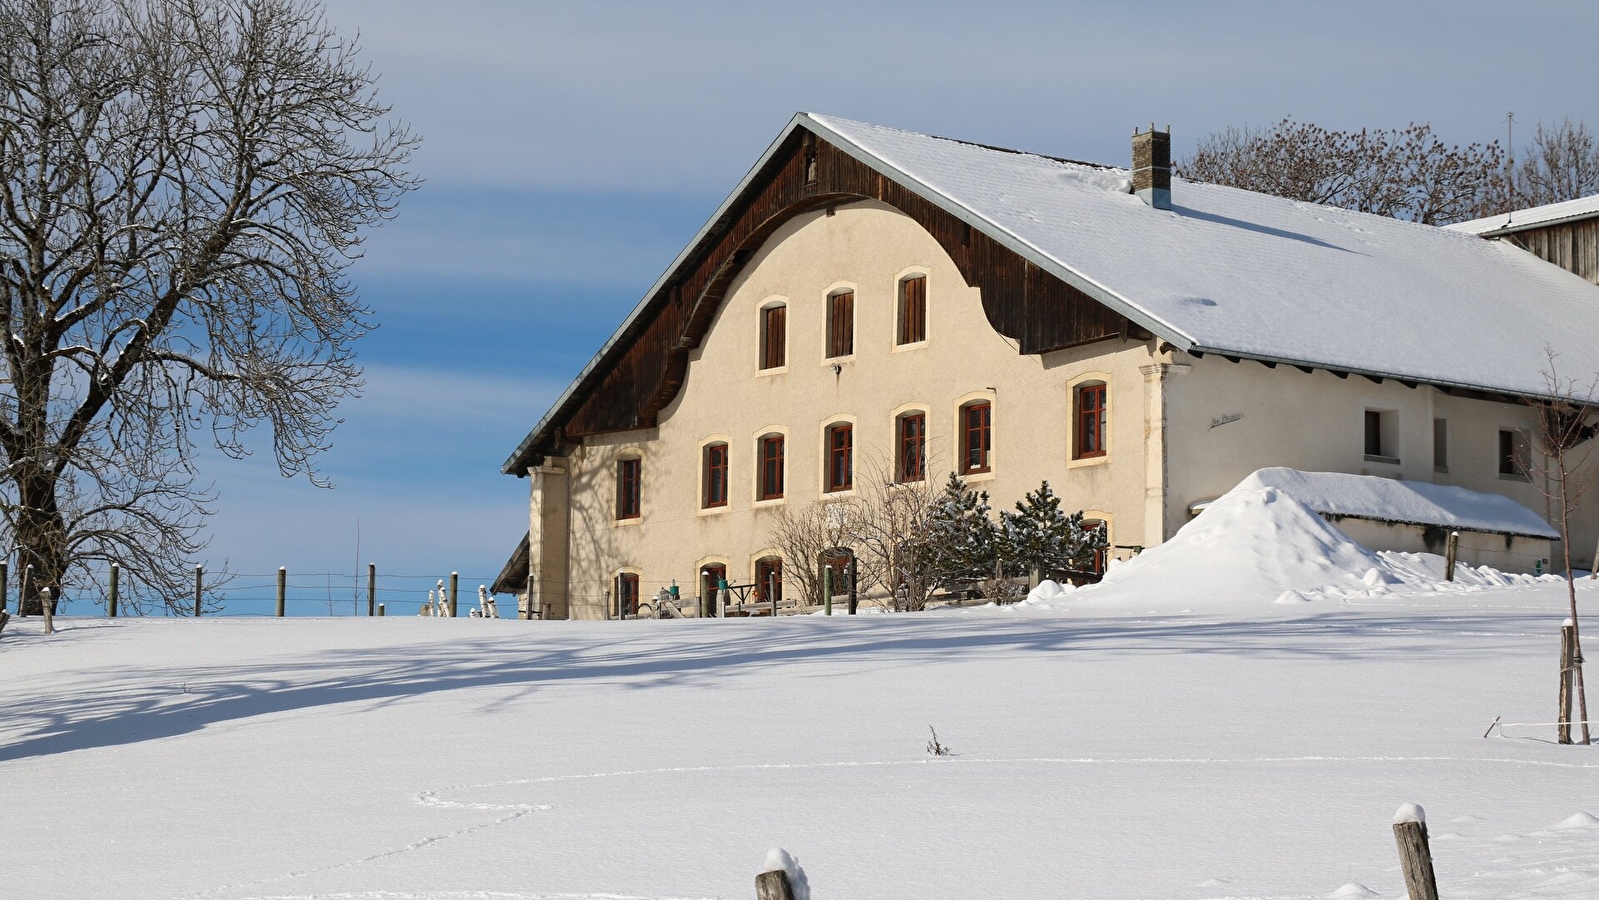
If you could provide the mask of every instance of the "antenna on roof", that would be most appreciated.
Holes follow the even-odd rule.
[[[1507,112],[1507,152],[1508,156],[1507,169],[1507,179],[1510,191],[1510,205],[1505,226],[1512,225],[1514,211],[1517,203],[1515,181],[1513,132],[1514,110]]]

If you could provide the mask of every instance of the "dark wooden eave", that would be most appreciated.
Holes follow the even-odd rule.
[[[526,589],[530,570],[530,539],[528,534],[524,534],[518,545],[490,587],[491,593],[517,595]]]

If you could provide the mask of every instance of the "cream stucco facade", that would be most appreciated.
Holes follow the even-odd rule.
[[[733,582],[752,581],[758,560],[772,555],[771,525],[780,508],[850,494],[825,491],[824,449],[829,426],[851,424],[856,481],[892,467],[898,416],[925,414],[929,477],[940,482],[956,464],[961,407],[977,400],[992,404],[991,466],[967,479],[1005,509],[1046,478],[1070,509],[1084,509],[1107,522],[1112,544],[1148,546],[1166,539],[1188,520],[1190,504],[1222,494],[1257,468],[1274,465],[1435,481],[1506,494],[1540,512],[1544,501],[1531,484],[1497,475],[1497,430],[1531,428],[1530,414],[1515,405],[1452,397],[1433,388],[1188,355],[1149,340],[1112,339],[1038,355],[1023,355],[986,320],[981,298],[935,239],[907,215],[874,200],[800,214],[783,225],[741,266],[702,343],[691,356],[685,381],[650,429],[585,437],[566,457],[546,457],[531,475],[530,578],[535,602],[548,617],[601,618],[619,572],[637,575],[642,597],[676,581],[686,596],[697,595],[698,573],[707,565],[725,565]],[[1076,459],[1072,405],[1080,384],[1104,383],[1108,410],[1104,456]],[[896,344],[900,283],[912,275],[926,278],[926,340]],[[766,435],[783,435],[786,474],[782,499],[758,500],[757,452]],[[827,297],[843,289],[854,293],[853,353],[827,356]],[[780,304],[787,308],[784,365],[762,369],[761,310]],[[704,509],[704,447],[727,445],[727,504]],[[1381,411],[1392,428],[1393,453],[1371,461],[1363,451],[1365,411]],[[640,509],[635,517],[619,516],[617,478],[622,459],[638,459]],[[1448,437],[1446,466],[1434,466],[1434,433],[1439,418]],[[1579,546],[1592,547],[1595,523],[1585,520]]]

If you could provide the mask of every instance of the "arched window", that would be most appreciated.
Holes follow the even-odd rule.
[[[702,472],[703,493],[702,498],[702,508],[726,507],[728,500],[728,444],[719,442],[706,445],[703,449]]]
[[[758,559],[755,568],[755,595],[758,601],[764,603],[782,603],[782,572],[783,562],[780,557],[771,556]]]
[[[769,369],[780,368],[786,365],[786,307],[782,303],[762,308],[760,312],[760,369]]]
[[[992,403],[986,400],[970,402],[961,407],[961,474],[983,473],[990,471],[991,457]]]
[[[926,476],[926,414],[920,410],[902,413],[896,420],[896,480],[901,483],[923,482]]]
[[[617,573],[615,585],[616,608],[618,617],[636,616],[638,612],[640,585],[639,573],[633,572],[624,572]]]
[[[617,486],[616,515],[619,520],[638,519],[641,515],[642,488],[641,479],[642,474],[641,459],[634,457],[617,460]]]
[[[920,342],[926,340],[926,277],[921,274],[903,279],[899,285],[897,343],[901,345]]]
[[[827,358],[847,357],[853,354],[853,340],[854,334],[853,311],[854,292],[850,290],[840,290],[829,295],[827,299]]]
[[[758,442],[758,455],[757,496],[759,500],[781,499],[784,495],[784,453],[785,437],[780,433],[771,433],[762,436]]]
[[[1077,386],[1075,393],[1075,411],[1074,458],[1080,459],[1104,456],[1106,452],[1107,402],[1107,385],[1103,382],[1092,382]]]
[[[852,425],[848,423],[838,423],[828,427],[826,432],[825,487],[826,492],[834,492],[850,490],[853,486],[853,464],[852,460],[853,444]]]

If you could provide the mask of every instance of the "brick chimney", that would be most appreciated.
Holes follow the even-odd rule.
[[[1132,176],[1133,192],[1154,209],[1171,210],[1171,164],[1170,131],[1156,132],[1152,123],[1148,132],[1139,133],[1136,128],[1132,140]]]

